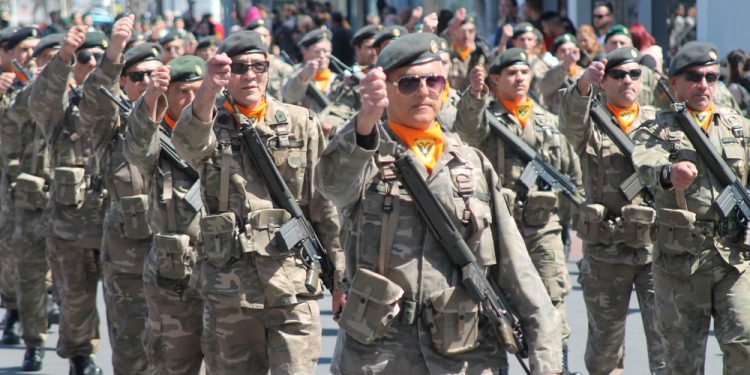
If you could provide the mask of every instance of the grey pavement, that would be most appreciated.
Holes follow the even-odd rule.
[[[581,290],[577,280],[578,273],[575,262],[580,256],[580,244],[576,242],[568,265],[574,285],[572,293],[567,297],[567,313],[572,332],[569,342],[571,370],[586,373],[583,357],[586,342],[587,320],[585,307]],[[648,361],[643,330],[637,300],[633,295],[627,322],[625,366],[624,374],[649,374]],[[330,298],[325,298],[321,302],[323,333],[322,351],[316,374],[328,374],[338,329],[332,318]],[[47,351],[43,370],[36,374],[61,375],[67,374],[68,362],[58,357],[55,352],[55,345],[58,339],[57,326],[52,326],[46,347]],[[0,346],[0,375],[21,373],[20,368],[24,352],[23,346]],[[104,374],[112,374],[111,351],[107,335],[103,301],[100,286],[99,313],[102,320],[101,333],[101,345],[96,361],[104,370]],[[709,337],[706,358],[706,374],[720,374],[722,370],[722,355],[713,335]],[[510,358],[511,374],[522,374],[522,370],[514,358]],[[0,309],[0,316],[4,315],[4,310]]]

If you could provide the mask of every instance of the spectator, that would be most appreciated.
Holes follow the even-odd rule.
[[[366,24],[369,25],[376,25],[374,26],[380,25],[380,18],[377,14],[373,13],[371,13],[367,15],[366,20]]]
[[[543,12],[543,5],[542,0],[526,0],[523,5],[523,13],[525,18],[527,22],[531,23],[537,30],[542,30],[542,25],[540,19]]]
[[[499,19],[497,23],[497,27],[494,38],[491,42],[495,45],[499,44],[503,39],[503,27],[510,24],[509,29],[508,36],[505,40],[506,48],[512,33],[512,27],[521,21],[518,12],[519,12],[517,0],[501,0],[498,8],[499,10]]]
[[[592,60],[597,60],[599,56],[603,54],[602,46],[599,43],[594,28],[588,24],[583,24],[579,26],[576,36],[580,50],[581,50],[582,60],[579,64],[582,66],[588,66]]]
[[[614,11],[612,3],[608,1],[597,1],[594,6],[593,13],[593,24],[597,31],[599,44],[604,46],[604,39],[607,32],[615,23],[613,11]]]
[[[679,3],[676,9],[674,18],[671,22],[671,29],[670,33],[669,40],[670,55],[674,55],[681,45],[682,45],[681,40],[687,26],[686,8],[684,3]]]
[[[351,41],[353,34],[349,26],[348,22],[339,11],[333,13],[331,18],[332,24],[332,40],[332,54],[348,66],[352,66],[354,63],[354,51],[351,45]]]
[[[66,29],[62,19],[59,11],[53,11],[49,13],[50,22],[48,26],[44,29],[43,34],[44,36],[59,33],[65,33]]]
[[[562,16],[558,13],[553,11],[548,11],[543,13],[540,17],[540,21],[541,21],[545,47],[550,50],[555,39],[559,36],[563,35],[565,32]]]
[[[746,117],[750,111],[750,81],[746,76],[746,69],[750,63],[747,55],[742,49],[735,49],[729,53],[726,60],[728,69],[727,86],[742,110]]]
[[[650,56],[654,61],[654,67],[647,63],[646,65],[651,67],[660,73],[663,73],[663,51],[654,38],[645,28],[642,24],[637,22],[631,24],[629,28],[631,33],[634,47],[640,51],[642,62],[645,56]]]

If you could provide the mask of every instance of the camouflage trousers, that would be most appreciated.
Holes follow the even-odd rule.
[[[38,227],[45,216],[41,210],[33,211],[16,208],[15,229],[11,239],[11,246],[14,250],[14,256],[16,264],[15,274],[17,301],[22,331],[22,336],[27,347],[43,347],[47,337],[47,292],[48,288],[47,281],[48,266],[46,254],[46,239],[43,235],[44,231],[40,231]]]
[[[12,208],[7,205],[3,204],[0,210],[0,298],[6,309],[17,309],[17,296],[15,286],[15,268],[16,270],[13,247],[10,244],[14,228],[14,217],[12,212]]]
[[[63,358],[70,358],[74,356],[94,354],[98,349],[99,343],[99,319],[96,302],[98,284],[101,274],[98,250],[79,247],[78,242],[63,240],[47,236],[47,254],[51,268],[54,282],[60,302],[60,317],[59,340],[57,346],[57,354]]]
[[[314,373],[321,348],[321,330],[319,306],[317,300],[307,300],[292,305],[254,309],[239,307],[235,301],[227,302],[209,295],[205,295],[206,313],[204,320],[204,331],[214,333],[210,339],[215,344],[207,347],[206,353],[208,370],[212,373],[225,375],[240,374],[286,374],[310,374]]]
[[[698,268],[693,274],[676,270],[670,266],[683,263],[686,258],[695,256],[689,254],[673,256],[656,253],[653,270],[655,283],[657,323],[663,337],[666,353],[667,373],[676,375],[689,374],[703,374],[707,340],[712,316],[714,320],[714,334],[723,353],[723,375],[747,374],[750,366],[750,274],[746,271],[741,273],[724,261],[714,248],[701,252]]]
[[[665,373],[664,349],[656,325],[654,286],[650,263],[645,265],[635,265],[606,263],[585,255],[579,262],[580,273],[578,280],[582,287],[587,310],[588,322],[588,333],[585,357],[586,368],[591,375],[609,375],[614,369],[623,369],[624,353],[625,326],[633,288],[635,290],[639,303],[649,356],[649,366],[652,374],[661,374]]]

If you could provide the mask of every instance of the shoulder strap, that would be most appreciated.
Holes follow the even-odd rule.
[[[382,275],[386,274],[391,249],[396,236],[396,232],[398,227],[400,202],[399,195],[399,185],[393,163],[396,159],[391,155],[384,155],[379,152],[375,154],[375,162],[380,172],[381,179],[386,187],[385,195],[383,203],[383,213],[381,225],[380,243],[378,257],[377,272]]]

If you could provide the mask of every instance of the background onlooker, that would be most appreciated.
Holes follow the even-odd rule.
[[[643,64],[648,66],[656,70],[661,73],[663,72],[663,50],[656,42],[655,38],[650,34],[642,24],[637,22],[631,24],[629,28],[632,38],[634,47],[639,50]],[[653,66],[648,62],[653,60]],[[647,59],[648,55],[653,59]]]
[[[581,66],[587,66],[591,61],[596,60],[599,55],[603,54],[603,47],[599,44],[594,27],[588,24],[581,24],[577,30],[576,37],[578,42],[578,46],[582,53],[582,59],[586,60],[586,54],[588,57],[588,61],[581,61]]]

